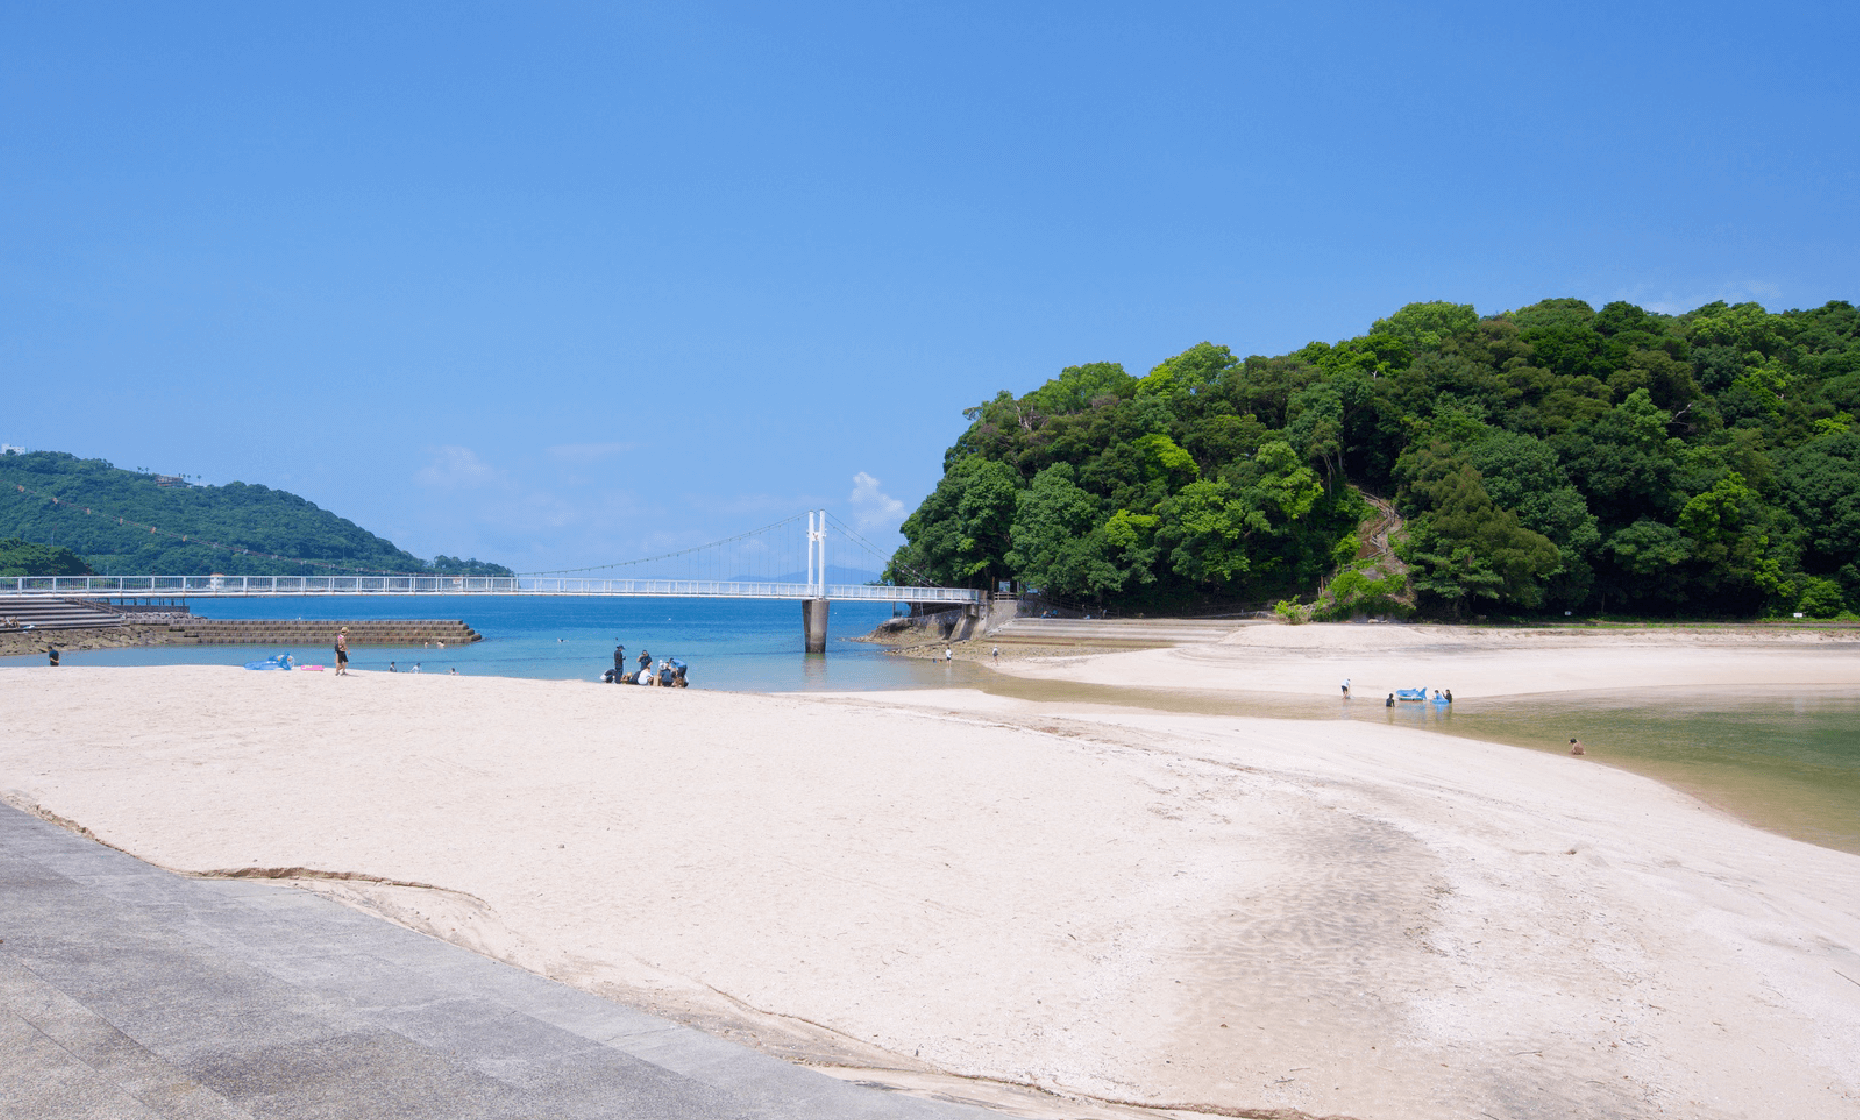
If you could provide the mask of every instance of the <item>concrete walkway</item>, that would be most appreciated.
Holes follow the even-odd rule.
[[[288,887],[257,882],[193,880],[170,874],[11,808],[0,806],[0,1115],[11,1120],[98,1118],[564,1118],[603,1117],[978,1120],[994,1113],[899,1095],[833,1079],[501,964]]]

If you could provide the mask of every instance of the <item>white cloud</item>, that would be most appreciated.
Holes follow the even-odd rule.
[[[1757,301],[1773,311],[1780,310],[1781,288],[1776,284],[1762,280],[1744,279],[1695,286],[1688,292],[1671,288],[1657,289],[1652,285],[1644,284],[1617,291],[1614,298],[1623,299],[1659,314],[1681,314],[1718,300],[1731,304]]]
[[[857,527],[866,531],[893,528],[902,520],[905,508],[903,502],[887,495],[880,488],[880,480],[861,470],[854,477],[849,500]]]
[[[433,449],[428,464],[415,473],[415,480],[421,485],[441,489],[478,489],[506,482],[503,473],[482,460],[469,448],[448,445]]]

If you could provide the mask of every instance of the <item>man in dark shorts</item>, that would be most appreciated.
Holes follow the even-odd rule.
[[[336,637],[334,649],[336,662],[335,675],[348,675],[347,668],[349,659],[347,649],[347,627],[342,627]]]
[[[617,683],[626,672],[625,657],[625,645],[616,645],[613,655],[613,670],[612,679]]]

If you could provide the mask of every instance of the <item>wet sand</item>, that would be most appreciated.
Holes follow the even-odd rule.
[[[1057,657],[1006,656],[976,686],[998,695],[1066,702],[1126,703],[1155,710],[1374,721],[1560,752],[1571,736],[1584,738],[1591,759],[1657,778],[1759,827],[1849,852],[1860,852],[1860,771],[1850,750],[1796,758],[1771,748],[1807,729],[1762,716],[1782,705],[1851,708],[1860,697],[1860,631],[1853,628],[1692,627],[1515,629],[1348,623],[1250,627],[1222,642],[1176,648]],[[1453,690],[1455,705],[1383,703],[1390,690],[1421,687]],[[1732,726],[1745,724],[1751,742],[1739,743]],[[1344,703],[1339,684],[1351,678],[1353,699]]]

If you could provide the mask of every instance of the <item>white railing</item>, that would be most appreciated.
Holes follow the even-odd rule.
[[[350,595],[442,595],[575,596],[807,599],[820,597],[821,587],[806,584],[652,579],[601,579],[564,577],[340,576],[82,576],[74,577],[0,577],[0,595],[60,597],[250,597]],[[966,589],[880,585],[827,585],[825,599],[912,602],[980,603],[985,593]]]

